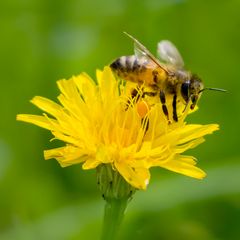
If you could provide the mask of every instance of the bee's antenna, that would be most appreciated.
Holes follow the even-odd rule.
[[[223,92],[227,92],[228,91],[224,89],[214,88],[205,88],[199,91],[199,93],[200,93],[206,90],[210,90]]]
[[[134,37],[125,31],[123,31],[123,33],[133,40],[135,40]]]

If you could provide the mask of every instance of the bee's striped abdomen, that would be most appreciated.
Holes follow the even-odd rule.
[[[144,59],[139,59],[135,56],[134,55],[130,56],[123,56],[115,60],[110,66],[114,71],[119,72],[119,71],[122,72],[131,73],[140,72],[144,70],[145,68],[146,60]]]

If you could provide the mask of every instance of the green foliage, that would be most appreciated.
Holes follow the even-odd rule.
[[[240,103],[240,73],[239,69],[240,35],[239,31],[240,21],[239,12],[240,4],[238,0],[225,1],[175,0],[113,1],[109,0],[97,1],[72,0],[68,1],[27,0],[22,1],[13,0],[0,2],[0,24],[1,28],[0,49],[1,90],[0,99],[1,108],[0,143],[0,238],[9,240],[46,239],[95,239],[99,236],[104,205],[97,188],[95,171],[82,171],[79,165],[63,169],[54,160],[44,161],[42,151],[62,143],[47,142],[51,136],[45,130],[15,121],[16,113],[40,113],[28,102],[34,95],[41,95],[55,100],[58,93],[55,82],[61,78],[68,78],[72,75],[85,71],[94,77],[96,68],[102,68],[116,57],[133,54],[132,42],[121,33],[127,31],[140,40],[154,53],[159,40],[168,39],[176,44],[183,56],[187,68],[200,75],[206,86],[223,88],[228,90],[227,94],[205,91],[200,102],[200,109],[189,117],[189,122],[200,123],[220,123],[221,130],[208,138],[206,143],[193,150],[193,154],[201,160],[200,166],[207,171],[208,177],[201,182],[159,169],[153,169],[153,175],[149,188],[146,192],[138,192],[128,208],[128,213],[122,228],[121,239],[172,239],[176,240],[197,239],[213,240],[218,239],[239,239],[240,206],[239,177],[240,166],[238,162],[240,156],[238,147],[240,114],[238,110]]]

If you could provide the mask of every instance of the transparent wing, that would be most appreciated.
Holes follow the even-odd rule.
[[[172,65],[180,69],[182,69],[184,66],[184,62],[178,50],[177,49],[174,44],[167,40],[163,40],[158,43],[157,53],[158,52],[159,59],[167,63],[168,64]]]
[[[124,33],[134,41],[134,48],[135,56],[140,59],[146,58],[146,60],[150,60],[156,64],[160,67],[165,71],[168,72],[168,69],[162,64],[159,61],[147,48],[136,39],[128,33],[124,32]]]

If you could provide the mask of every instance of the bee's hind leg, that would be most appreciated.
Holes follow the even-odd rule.
[[[168,122],[170,123],[168,110],[166,104],[166,97],[164,91],[160,90],[160,100],[162,105],[162,109],[164,114],[167,118]]]
[[[143,126],[145,129],[145,133],[148,131],[149,127],[149,119],[145,117],[146,118],[142,118],[141,121],[142,128]]]
[[[177,109],[177,97],[176,92],[173,97],[172,108],[173,106],[173,120],[176,122],[178,122]]]

